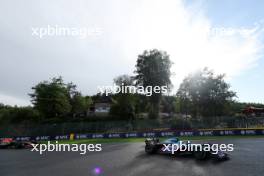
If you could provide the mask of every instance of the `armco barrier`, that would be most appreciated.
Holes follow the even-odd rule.
[[[182,130],[180,131],[176,130],[156,131],[140,132],[118,133],[114,133],[82,134],[76,134],[74,135],[74,139],[88,139],[109,138],[136,138],[157,137],[163,137],[180,136],[178,137],[185,136],[220,136],[241,135],[264,135],[264,128],[262,129],[254,129],[250,128],[252,129],[213,129],[191,130]],[[44,136],[25,136],[13,137],[14,139],[24,141],[35,140],[39,141],[54,140],[69,140],[70,138],[70,134],[68,135]]]

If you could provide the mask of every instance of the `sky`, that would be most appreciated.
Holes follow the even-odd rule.
[[[206,67],[214,70],[216,74],[226,74],[226,80],[231,86],[231,90],[237,92],[237,101],[264,103],[264,82],[262,77],[264,72],[264,58],[263,54],[264,48],[264,1],[258,0],[224,0],[220,1],[214,0],[101,0],[54,0],[30,0],[25,3],[21,1],[9,0],[0,0],[0,102],[5,104],[23,106],[30,105],[30,98],[27,94],[32,92],[31,88],[38,83],[56,76],[62,76],[65,81],[75,83],[80,91],[87,96],[98,92],[98,86],[112,85],[115,77],[122,74],[133,75],[137,58],[143,51],[155,48],[166,51],[174,64],[171,70],[173,74],[171,78],[174,87],[172,94],[176,93],[177,89],[183,78],[191,72]],[[44,34],[49,29],[55,30],[66,28],[72,31],[66,35],[60,33],[55,33]],[[86,35],[81,35],[81,30],[86,30]]]

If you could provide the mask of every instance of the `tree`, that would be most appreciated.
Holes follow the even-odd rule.
[[[212,117],[219,116],[225,114],[225,109],[236,95],[233,91],[229,90],[231,86],[224,81],[224,75],[220,74],[221,75],[214,75],[213,71],[208,70],[208,67],[202,70],[191,74],[185,78],[181,84],[177,94],[180,100],[180,105],[182,109],[182,112],[188,111],[194,117],[203,116],[203,121],[209,124],[213,122],[213,119],[209,119],[208,117]]]
[[[138,56],[135,73],[136,73],[135,80],[136,78],[136,84],[144,87],[145,88],[149,86],[153,87],[157,86],[161,87],[162,86],[166,86],[170,87],[171,83],[170,78],[171,74],[170,70],[172,63],[169,58],[169,55],[165,52],[154,49],[155,50],[145,51],[144,50],[143,54]],[[149,114],[150,118],[157,118],[159,114],[159,108],[162,95],[162,93],[155,93],[152,88],[152,93],[149,100],[150,101],[150,105]]]
[[[68,84],[68,85],[64,83],[62,77],[57,77],[59,78],[54,77],[49,83],[49,81],[45,81],[41,82],[31,89],[35,90],[32,94],[28,94],[31,96],[32,100],[31,100],[36,109],[43,114],[46,118],[58,117],[62,116],[70,112],[72,107],[71,108],[70,99],[70,93],[69,91],[71,90],[72,84]]]
[[[111,105],[110,114],[114,116],[116,116],[120,118],[125,118],[131,120],[135,118],[135,97],[132,93],[128,92],[124,93],[120,92],[113,96],[113,104]],[[114,83],[121,88],[127,86],[133,86],[133,79],[131,76],[125,75],[121,75],[114,79]]]
[[[110,114],[116,117],[118,117],[124,119],[133,120],[135,117],[135,107],[134,98],[132,94],[128,94],[124,95],[118,94],[120,95],[115,95],[115,96],[113,100],[113,104],[111,106],[110,110]]]
[[[5,105],[2,103],[0,103],[0,110],[5,108]]]
[[[125,86],[132,86],[134,85],[134,81],[133,77],[125,74],[123,75],[121,75],[115,78],[114,79],[114,83],[118,86],[120,87]]]
[[[76,92],[71,99],[71,101],[72,111],[71,111],[73,115],[74,116],[79,113],[83,113],[88,111],[89,108],[92,103],[92,99],[88,96],[81,96],[83,95],[79,92]]]
[[[177,100],[175,96],[164,96],[162,99],[163,112],[169,113],[172,114],[170,113],[174,113],[176,112]]]
[[[3,108],[0,108],[0,125],[1,123],[8,124],[10,123],[15,124],[29,122],[39,122],[41,119],[41,117],[38,111],[29,106],[27,107],[20,107],[14,106],[16,107],[3,106]]]
[[[134,94],[135,100],[135,111],[137,114],[140,113],[145,113],[147,111],[148,105],[148,97],[146,95],[140,94]]]

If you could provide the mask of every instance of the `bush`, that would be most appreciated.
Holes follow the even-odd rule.
[[[42,119],[40,113],[36,110],[31,107],[12,107],[7,108],[2,108],[0,111],[0,122],[1,124],[6,123],[10,123],[14,124],[26,122],[31,122],[35,123],[40,121]]]
[[[190,129],[191,127],[191,122],[190,124],[189,120],[186,120],[182,118],[173,118],[171,121],[171,129]]]

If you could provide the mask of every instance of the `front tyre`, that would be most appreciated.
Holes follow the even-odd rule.
[[[155,146],[153,145],[146,145],[145,148],[145,152],[148,154],[155,154],[156,152],[157,151]]]

